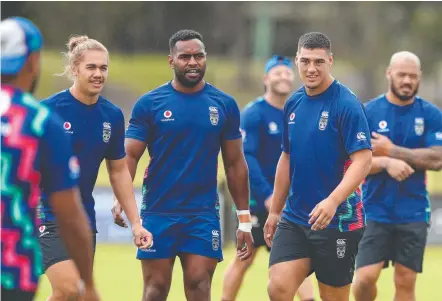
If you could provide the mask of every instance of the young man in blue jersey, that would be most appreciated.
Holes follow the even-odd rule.
[[[100,95],[108,75],[109,57],[107,49],[99,42],[86,36],[72,36],[67,45],[69,50],[66,54],[67,64],[65,72],[73,81],[73,86],[49,97],[42,102],[60,115],[64,121],[62,134],[72,139],[74,154],[78,157],[82,170],[79,180],[79,186],[83,204],[88,215],[93,234],[93,248],[95,253],[97,231],[94,206],[95,202],[92,194],[101,163],[105,159],[112,188],[125,210],[132,227],[135,244],[142,249],[149,247],[152,239],[151,234],[142,227],[134,195],[131,177],[126,164],[124,145],[124,135],[125,129],[123,113],[119,108]],[[68,294],[72,283],[77,282],[78,274],[60,239],[51,207],[48,203],[48,199],[44,195],[42,199],[42,224],[40,242],[44,258],[44,269],[52,287],[52,295],[49,300],[64,300]]]
[[[270,255],[268,295],[272,301],[292,300],[298,288],[307,276],[315,272],[319,287],[321,299],[328,300],[348,301],[354,268],[354,261],[364,229],[364,214],[359,186],[370,170],[372,157],[369,128],[362,104],[350,90],[331,76],[330,71],[333,60],[330,40],[323,34],[314,32],[305,34],[299,39],[296,63],[300,78],[304,84],[287,102],[284,109],[284,119],[282,145],[282,153],[278,163],[270,212],[264,229],[266,242],[272,247]]]
[[[75,283],[75,290],[70,297],[76,298],[83,294],[82,301],[98,301],[99,297],[94,287],[92,272],[93,264],[91,238],[86,216],[78,196],[77,184],[79,169],[76,157],[72,153],[71,143],[62,133],[62,122],[58,116],[36,101],[32,96],[40,75],[40,51],[43,45],[43,38],[38,28],[31,22],[24,18],[16,17],[3,20],[0,25],[1,49],[1,83],[0,104],[1,126],[1,249],[2,256],[1,277],[1,301],[33,301],[42,270],[41,257],[37,235],[37,206],[40,195],[40,188],[46,191],[51,205],[57,218],[61,237],[74,261],[82,280]]]
[[[142,96],[135,104],[126,134],[126,150],[130,172],[134,178],[138,161],[147,147],[151,160],[145,174],[143,186],[143,204],[141,210],[143,224],[152,231],[154,238],[153,247],[147,250],[138,249],[137,258],[141,260],[144,282],[143,301],[157,301],[166,300],[171,284],[172,271],[176,256],[180,258],[183,268],[185,293],[188,300],[201,301],[210,300],[212,277],[218,262],[223,259],[218,208],[217,180],[218,156],[221,150],[229,188],[238,211],[239,225],[237,233],[238,255],[244,261],[252,255],[253,245],[251,218],[249,210],[249,190],[247,165],[243,154],[240,128],[240,114],[238,106],[233,98],[203,80],[206,68],[206,53],[202,36],[193,30],[181,30],[173,35],[169,41],[170,50],[169,63],[174,72],[173,80]]]
[[[292,60],[281,56],[274,56],[267,61],[265,68],[264,82],[265,94],[248,105],[241,114],[241,128],[245,156],[249,170],[251,196],[250,205],[252,217],[252,233],[254,240],[255,252],[246,262],[234,257],[224,276],[223,301],[235,300],[242,284],[245,273],[254,261],[258,248],[265,246],[270,249],[265,243],[263,229],[268,216],[268,212],[272,195],[277,163],[281,153],[281,143],[283,123],[283,108],[289,96],[293,91],[294,74]],[[310,279],[306,279],[297,292],[299,297],[302,301],[313,301],[313,289]]]
[[[442,170],[442,113],[439,108],[417,96],[422,72],[419,58],[413,53],[404,51],[393,54],[386,74],[389,86],[388,92],[368,102],[366,106],[367,117],[373,137],[373,163],[370,173],[363,186],[364,204],[367,216],[367,224],[356,263],[357,268],[354,294],[356,301],[373,301],[376,297],[376,283],[383,267],[388,267],[390,259],[394,264],[395,301],[414,301],[417,274],[421,273],[431,211],[426,185],[425,174],[427,170]]]

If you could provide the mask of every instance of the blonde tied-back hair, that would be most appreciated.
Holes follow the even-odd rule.
[[[65,68],[63,73],[56,75],[63,76],[67,76],[70,80],[74,80],[73,69],[80,63],[83,58],[84,52],[88,50],[98,50],[106,52],[109,56],[108,51],[104,45],[98,41],[94,39],[90,39],[87,35],[75,35],[70,37],[66,45],[69,52],[63,52],[62,54],[66,62]]]

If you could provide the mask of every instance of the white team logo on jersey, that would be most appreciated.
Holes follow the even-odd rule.
[[[414,127],[416,135],[419,136],[423,135],[424,131],[424,118],[415,118],[415,125]]]
[[[383,132],[389,132],[389,129],[387,127],[388,125],[386,121],[385,120],[381,120],[383,121],[380,121],[378,125],[379,127],[378,132],[382,133]]]
[[[103,136],[102,134],[103,140],[106,144],[107,143],[109,142],[111,135],[111,124],[108,122],[104,122],[103,125]]]
[[[319,129],[324,131],[327,126],[328,122],[329,112],[327,111],[323,111],[321,114],[321,116],[319,122]]]
[[[212,230],[212,248],[215,252],[216,251],[219,249],[220,238],[220,235],[218,230]]]
[[[210,106],[209,109],[209,115],[211,124],[215,126],[216,124],[217,126],[219,121],[219,117],[218,108],[217,107]]]
[[[171,110],[166,110],[165,112],[164,110],[163,116],[166,117],[160,120],[163,122],[167,122],[174,121],[174,118],[172,118],[172,114],[173,115]]]
[[[274,122],[270,122],[268,125],[269,129],[269,133],[271,134],[275,134],[279,132],[277,124]]]
[[[289,116],[289,120],[288,124],[294,124],[295,122],[294,121],[295,117],[295,113],[293,111]]]
[[[166,110],[163,114],[165,118],[171,118],[172,114],[173,113],[169,110]]]
[[[340,258],[340,259],[345,257],[346,245],[346,239],[337,239],[336,244],[337,257]]]
[[[364,132],[359,132],[357,135],[357,140],[360,141],[364,141],[366,140],[366,136]]]
[[[67,121],[63,123],[63,128],[65,131],[65,133],[72,134],[73,134],[72,127],[71,123],[68,121]]]

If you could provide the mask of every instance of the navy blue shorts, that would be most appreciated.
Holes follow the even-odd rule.
[[[219,218],[216,214],[208,215],[173,216],[169,215],[147,215],[143,217],[142,223],[145,228],[153,234],[153,246],[148,249],[138,249],[136,258],[141,260],[150,259],[159,259],[174,258],[180,253],[188,253],[216,259],[219,261],[223,260],[220,224]]]

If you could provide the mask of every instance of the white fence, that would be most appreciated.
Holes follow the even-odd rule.
[[[97,225],[98,229],[97,242],[102,243],[132,243],[132,238],[130,228],[122,228],[114,224],[112,219],[111,208],[113,200],[112,197],[112,190],[109,188],[96,188],[94,192],[96,203],[95,207],[96,211]],[[231,200],[225,185],[221,185],[219,189],[221,207],[220,212],[221,219],[223,244],[234,241],[235,236],[236,224],[235,217],[232,213]],[[432,198],[432,224],[429,233],[428,244],[442,244],[442,198]],[[138,205],[140,209],[141,197],[141,190],[136,190],[135,192]]]

